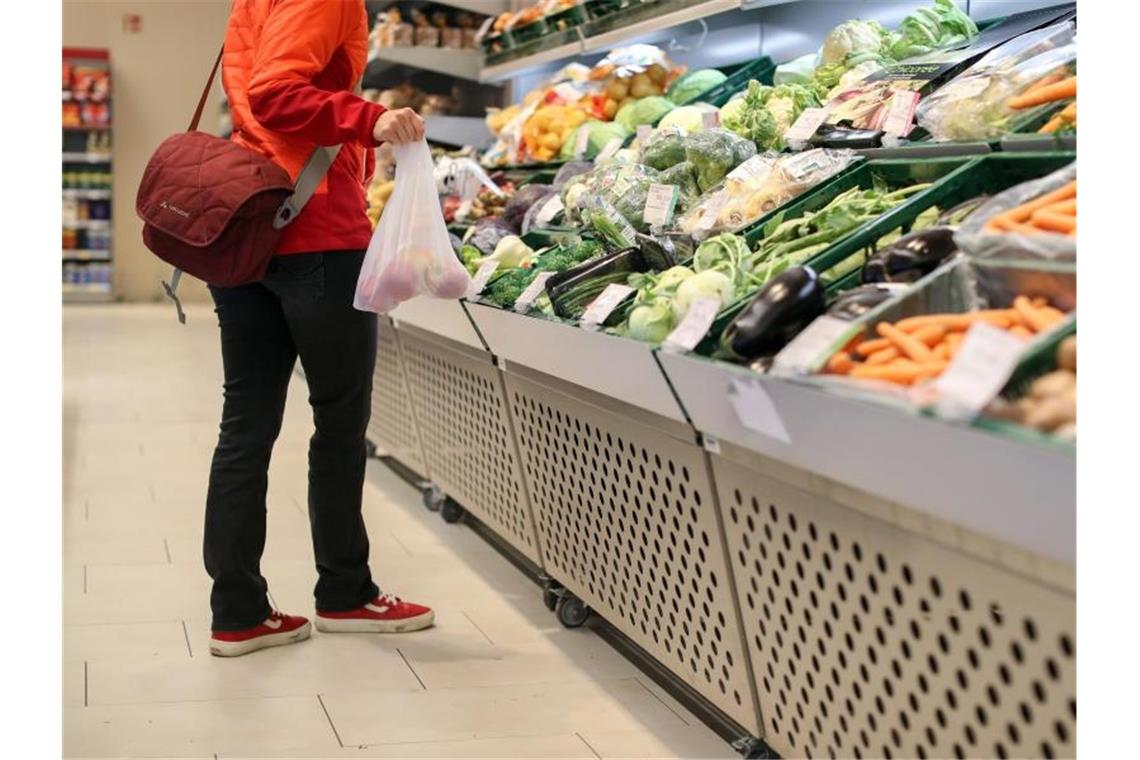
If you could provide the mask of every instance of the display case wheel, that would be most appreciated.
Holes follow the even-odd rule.
[[[423,505],[430,511],[439,511],[442,505],[446,500],[446,496],[438,486],[429,483],[422,486],[422,497]]]
[[[455,523],[463,518],[465,511],[458,503],[448,497],[442,503],[440,507],[441,518],[448,523]]]
[[[590,609],[579,598],[568,592],[564,591],[557,600],[555,612],[560,623],[567,628],[576,628],[582,626],[590,616]]]
[[[543,588],[542,597],[543,602],[547,609],[553,612],[556,608],[558,600],[558,594],[556,590],[550,587]]]

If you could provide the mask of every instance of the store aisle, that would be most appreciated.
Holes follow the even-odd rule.
[[[541,603],[539,589],[466,527],[447,525],[421,507],[418,493],[378,462],[371,463],[365,491],[366,517],[373,541],[373,571],[382,587],[437,607],[437,628],[408,636],[324,635],[315,632],[312,641],[225,661],[208,655],[208,580],[201,563],[202,502],[221,395],[216,323],[207,307],[194,308],[181,328],[166,305],[64,308],[64,748],[66,757],[735,757],[729,747],[592,632],[563,630]],[[312,562],[304,504],[306,451],[310,422],[303,380],[295,380],[271,472],[268,546],[263,566],[276,605],[289,612],[311,615]]]

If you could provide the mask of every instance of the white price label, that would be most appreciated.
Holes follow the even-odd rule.
[[[554,86],[553,91],[556,97],[570,103],[577,102],[582,96],[581,90],[574,83],[564,82]]]
[[[564,210],[564,206],[559,194],[555,194],[548,199],[535,217],[535,221],[541,225],[548,225],[558,213]]]
[[[574,148],[574,154],[576,158],[580,158],[586,153],[589,139],[589,128],[582,126],[577,129]]]
[[[544,290],[546,282],[553,276],[554,272],[539,272],[520,295],[513,305],[516,312],[525,313]]]
[[[711,230],[715,225],[723,208],[727,205],[730,199],[729,195],[726,190],[721,190],[706,201],[700,208],[700,215],[694,227],[694,232],[703,232]]]
[[[728,393],[729,399],[742,425],[748,429],[787,444],[791,444],[791,438],[770,395],[759,378],[740,377],[732,379]]]
[[[719,127],[721,123],[719,110],[714,111],[707,111],[702,113],[702,128],[706,129],[710,129]]]
[[[643,211],[643,217],[646,223],[652,227],[666,227],[672,220],[679,194],[678,186],[673,185],[651,184],[647,192],[646,201]]]
[[[697,296],[691,303],[685,315],[677,326],[666,338],[662,346],[667,352],[688,352],[694,350],[707,333],[721,307],[720,299]]]
[[[753,185],[760,185],[770,172],[773,162],[771,158],[761,155],[755,155],[738,166],[726,175],[727,179],[734,180]]]
[[[613,311],[634,289],[627,285],[616,283],[611,283],[587,306],[580,320],[581,325],[588,329],[595,329],[604,323]]]
[[[621,149],[623,142],[622,138],[615,137],[611,139],[597,156],[597,160],[599,161],[607,159],[613,156],[617,151]]]
[[[1008,331],[983,323],[977,323],[970,328],[958,352],[948,367],[933,384],[939,394],[937,409],[940,415],[951,418],[967,419],[975,415],[999,393],[1010,377],[1025,349],[1025,342]]]
[[[896,90],[887,104],[887,112],[882,124],[881,128],[886,134],[904,137],[911,131],[914,116],[920,96],[918,92],[907,90]]]
[[[839,348],[860,328],[850,322],[824,314],[814,320],[788,343],[774,358],[772,370],[775,374],[796,375],[812,373]]]
[[[498,261],[494,260],[489,260],[480,265],[471,282],[471,286],[466,297],[471,298],[480,294],[486,286],[490,278],[498,268]]]
[[[824,167],[829,159],[821,149],[814,149],[782,159],[781,165],[785,173],[794,181],[798,182]]]
[[[785,133],[784,138],[789,143],[808,143],[819,128],[826,120],[829,114],[829,109],[825,107],[805,108]]]
[[[652,133],[653,127],[647,124],[638,124],[636,131],[636,138],[639,144],[643,146]]]

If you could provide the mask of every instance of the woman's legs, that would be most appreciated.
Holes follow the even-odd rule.
[[[213,582],[211,601],[214,631],[238,631],[265,621],[271,611],[259,565],[266,537],[266,500],[268,469],[272,448],[280,429],[288,385],[296,357],[296,349],[279,299],[259,283],[233,288],[210,288],[219,321],[224,372],[224,401],[219,438],[212,462],[207,499],[204,541],[204,560]]]

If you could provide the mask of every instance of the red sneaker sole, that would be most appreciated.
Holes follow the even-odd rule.
[[[314,621],[317,630],[326,633],[405,633],[425,629],[432,626],[434,622],[434,611],[429,611],[418,616],[397,620],[379,620],[363,618],[327,618],[317,614]]]
[[[230,642],[211,639],[209,648],[212,655],[220,657],[234,657],[243,655],[263,649],[297,643],[310,638],[312,629],[311,623],[307,622],[303,626],[291,631],[272,634],[268,634],[243,641]]]

